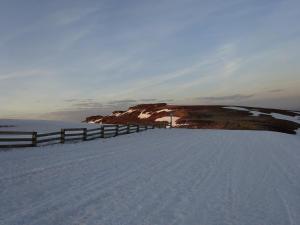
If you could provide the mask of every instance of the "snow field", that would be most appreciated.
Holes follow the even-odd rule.
[[[215,225],[241,225],[266,224],[275,225],[300,224],[300,136],[272,132],[256,131],[196,130],[180,129],[157,129],[141,133],[128,135],[110,139],[98,140],[77,144],[57,145],[31,149],[0,152],[0,224],[10,225],[27,224],[81,224],[164,225],[168,224]]]
[[[84,123],[74,122],[56,121],[48,120],[32,120],[4,119],[0,119],[0,130],[7,131],[36,131],[40,133],[43,132],[54,132],[59,131],[63,128],[90,128],[88,129],[96,128],[100,126],[99,124]],[[1,125],[10,126],[8,127],[1,127]]]

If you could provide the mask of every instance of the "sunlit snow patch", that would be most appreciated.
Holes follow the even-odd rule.
[[[173,110],[167,109],[163,109],[161,110],[156,111],[156,113],[165,112],[169,112]]]
[[[137,111],[133,109],[130,109],[124,113],[131,113],[135,111]]]
[[[171,121],[171,117],[169,116],[167,116],[165,117],[158,118],[154,121],[159,122],[166,122],[170,123]],[[172,119],[172,126],[176,126],[177,125],[176,121],[181,118],[179,117],[177,117],[173,116]]]
[[[138,116],[138,118],[142,119],[146,119],[150,117],[152,114],[148,112],[143,112],[145,111],[141,112]]]
[[[252,116],[256,116],[265,115],[270,115],[268,113],[264,113],[257,111],[248,111],[253,114],[252,115]]]
[[[224,107],[222,108],[229,109],[230,109],[242,111],[250,111],[248,109],[240,107],[235,107],[231,106],[233,107]]]
[[[277,113],[271,113],[270,115],[275,118],[277,119],[290,121],[293,122],[300,124],[300,116],[296,116],[292,117],[294,116],[289,116]]]
[[[114,113],[113,115],[117,117],[123,114],[124,113]]]

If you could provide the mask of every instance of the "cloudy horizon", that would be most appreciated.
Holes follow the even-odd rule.
[[[211,0],[198,1],[194,0],[162,0],[146,1],[128,0],[124,1],[104,0],[73,1],[69,0],[37,1],[3,0],[0,4],[0,118],[25,118],[75,120],[81,120],[90,115],[107,114],[114,110],[123,110],[132,105],[143,103],[164,102],[171,104],[241,105],[300,110],[300,28],[298,24],[300,20],[300,2],[296,0],[271,0],[265,1],[231,0],[227,1]]]

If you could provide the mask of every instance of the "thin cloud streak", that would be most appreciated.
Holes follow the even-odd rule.
[[[39,76],[49,75],[50,73],[51,72],[40,70],[30,70],[26,71],[20,71],[4,74],[0,74],[0,80],[4,81],[5,80],[16,79],[32,77]]]
[[[274,90],[269,90],[270,93],[277,93],[285,91],[282,89],[272,89]]]
[[[90,7],[85,8],[71,8],[63,9],[53,13],[50,17],[49,15],[49,19],[53,24],[61,26],[68,26],[79,22],[87,17],[88,17],[96,13],[99,9],[98,7]]]
[[[234,95],[224,96],[220,96],[214,97],[216,96],[205,97],[201,97],[197,98],[197,100],[201,100],[216,101],[240,101],[245,100],[251,98],[255,96],[254,94],[248,95],[236,94]]]

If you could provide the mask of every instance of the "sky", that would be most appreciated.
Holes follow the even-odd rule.
[[[300,0],[294,0],[121,0],[0,0],[0,118],[23,118],[69,120],[82,120],[89,115],[108,114],[114,110],[123,110],[129,106],[144,103],[166,102],[170,104],[211,104],[256,106],[300,110]]]

